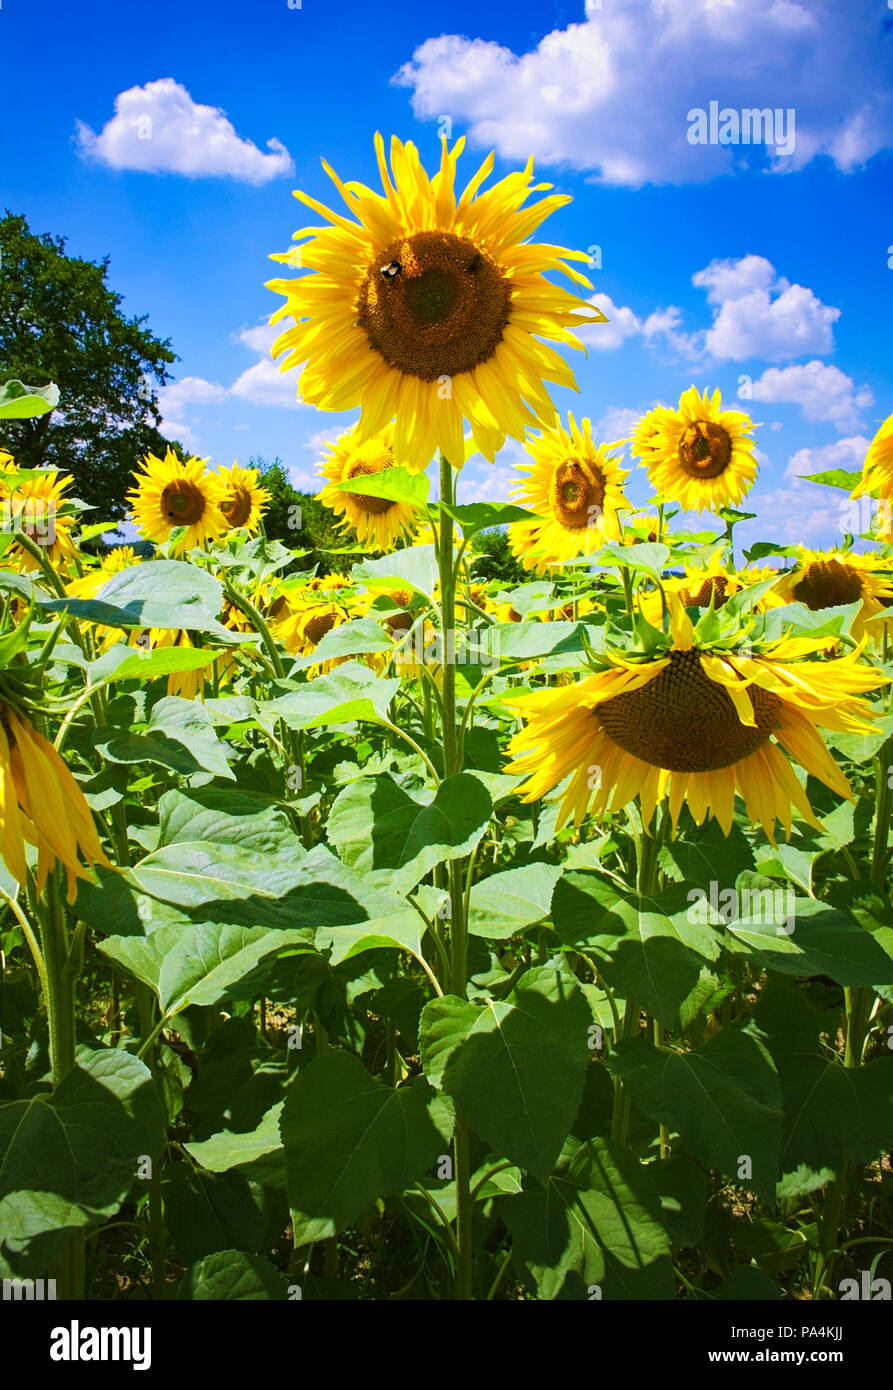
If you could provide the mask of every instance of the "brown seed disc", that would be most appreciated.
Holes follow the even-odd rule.
[[[722,607],[730,596],[728,592],[728,580],[724,575],[706,577],[697,588],[686,587],[679,592],[684,607],[709,607],[712,594],[714,610]]]
[[[183,479],[177,479],[166,486],[162,492],[161,505],[166,519],[171,526],[192,525],[199,521],[205,509],[206,501],[202,491],[190,481]]]
[[[852,603],[861,598],[863,590],[863,578],[857,569],[836,559],[811,562],[806,568],[804,576],[793,589],[794,599],[803,603],[812,611]]]
[[[682,772],[704,772],[729,767],[747,757],[767,742],[778,722],[779,697],[753,684],[747,687],[756,720],[755,728],[741,725],[729,694],[705,674],[696,651],[670,653],[670,664],[643,688],[620,695],[596,707],[595,712],[603,728],[619,747],[655,767]]]
[[[680,465],[689,476],[701,480],[709,480],[722,474],[731,462],[732,450],[731,438],[723,427],[712,422],[699,421],[688,426],[684,432],[679,445],[678,454]]]
[[[232,527],[239,527],[245,524],[251,514],[251,494],[245,487],[234,485],[230,494],[220,505],[221,509]]]
[[[599,468],[587,460],[572,459],[561,463],[555,470],[549,486],[549,504],[554,517],[567,529],[579,529],[595,524],[601,515],[605,498],[606,486],[604,476]]]
[[[371,346],[379,352],[388,366],[427,381],[461,375],[493,356],[510,317],[511,289],[508,279],[494,261],[470,240],[450,232],[422,231],[393,242],[367,269],[358,300],[358,324],[365,329]]]
[[[324,611],[308,619],[304,625],[303,631],[306,641],[315,647],[322,639],[335,625],[335,615]]]

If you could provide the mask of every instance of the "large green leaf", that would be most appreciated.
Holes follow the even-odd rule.
[[[427,805],[406,793],[390,776],[359,779],[345,787],[332,805],[327,826],[329,840],[346,863],[361,872],[392,870],[392,887],[398,892],[409,892],[431,868],[447,860],[464,857],[482,837],[492,811],[492,802],[480,779],[464,772],[444,781]]]
[[[356,583],[369,583],[375,587],[387,581],[387,587],[402,587],[407,585],[432,600],[438,579],[438,569],[434,545],[408,547],[374,560],[364,560],[352,567],[351,578]]]
[[[204,772],[233,781],[236,776],[230,767],[225,746],[218,738],[210,718],[201,703],[176,696],[166,696],[156,703],[144,732],[138,733],[111,726],[97,728],[94,738],[95,747],[110,761],[122,763],[150,762],[159,764],[186,776]]]
[[[609,1057],[609,1066],[619,1075],[636,1104],[653,1119],[678,1131],[689,1153],[708,1167],[715,1167],[770,1202],[774,1199],[782,1128],[782,1106],[780,1082],[770,1055],[755,1037],[736,1029],[727,1027],[694,1051],[685,1053],[658,1048],[642,1037],[620,1039]],[[751,1160],[751,1177],[738,1177],[743,1157]]]
[[[77,1065],[54,1092],[0,1105],[0,1200],[3,1204],[4,1225],[0,1230],[0,1264],[23,1276],[44,1272],[47,1259],[55,1255],[78,1226],[107,1218],[120,1207],[137,1175],[138,1160],[144,1155],[155,1158],[162,1143],[162,1119],[149,1070],[125,1050],[79,1051]]]
[[[252,1180],[275,1186],[285,1187],[285,1160],[280,1131],[280,1121],[284,1100],[269,1109],[252,1130],[244,1131],[226,1129],[219,1131],[203,1141],[187,1143],[185,1147],[193,1159],[205,1169],[214,1172],[237,1172]]]
[[[389,704],[399,688],[399,680],[386,680],[378,677],[367,667],[358,663],[348,662],[328,674],[320,677],[266,704],[266,711],[279,717],[291,728],[299,730],[360,721],[382,722],[387,719]]]
[[[239,790],[202,787],[186,791],[172,790],[165,792],[158,801],[159,830],[157,846],[193,841],[236,845],[256,856],[276,856],[287,854],[302,858],[303,852],[300,840],[291,827],[285,809],[270,805]]]
[[[893,981],[893,961],[876,938],[845,913],[815,899],[796,897],[758,875],[742,874],[737,885],[742,913],[729,923],[729,949],[750,956],[766,968],[794,976],[825,974],[844,986],[887,984]],[[793,929],[788,935],[783,929],[790,926],[789,916],[791,906],[793,910]]]
[[[720,884],[733,884],[741,872],[754,867],[753,851],[739,826],[733,824],[728,836],[724,835],[717,821],[710,819],[705,825],[671,841],[660,849],[660,862],[663,869],[674,880],[703,885],[715,881]]]
[[[561,872],[559,867],[541,863],[535,863],[496,874],[475,884],[470,895],[469,912],[469,930],[471,934],[493,939],[505,939],[541,922],[549,916],[552,892]]]
[[[240,1174],[204,1172],[184,1164],[175,1164],[163,1186],[165,1222],[177,1255],[186,1266],[215,1252],[236,1248],[252,1251],[261,1246],[264,1230],[262,1211],[253,1199],[247,1180]]]
[[[545,1182],[570,1131],[581,1100],[589,1053],[587,1044],[592,1015],[584,995],[574,977],[548,965],[526,972],[506,1001],[491,1000],[483,1007],[448,994],[426,1004],[419,1024],[420,1052],[424,1071],[433,1084],[454,1097],[479,1135],[495,1150]]]
[[[427,476],[423,473],[413,473],[402,467],[388,468],[377,474],[365,474],[339,482],[339,488],[345,492],[362,494],[400,502],[415,506],[423,506],[427,499],[430,485]]]
[[[347,657],[390,650],[394,644],[392,638],[388,637],[377,623],[367,618],[360,618],[334,628],[327,632],[311,654],[295,662],[297,669],[311,667],[328,660],[342,660]]]
[[[177,1292],[177,1299],[187,1301],[268,1301],[288,1298],[288,1282],[270,1262],[262,1257],[239,1250],[222,1250],[206,1257],[193,1266],[184,1277]]]
[[[111,577],[92,599],[71,599],[42,602],[41,606],[53,611],[66,610],[80,618],[100,624],[125,628],[156,628],[183,629],[212,633],[223,642],[242,641],[241,637],[225,627],[216,617],[222,606],[223,588],[219,581],[202,569],[185,561],[156,560],[138,564]]]
[[[716,960],[720,949],[719,934],[708,924],[702,924],[683,886],[674,886],[648,898],[619,894],[612,884],[594,873],[572,872],[559,879],[552,898],[552,920],[561,941],[592,958],[611,987],[626,998],[631,998],[674,1031],[680,1027],[679,1008],[698,982],[703,962]]]
[[[0,385],[0,419],[21,419],[32,418],[47,414],[57,407],[59,400],[59,387],[52,382],[40,387],[24,385],[21,381],[13,379]]]
[[[664,1223],[659,1199],[648,1173],[628,1149],[605,1139],[594,1139],[581,1146],[570,1140],[562,1163],[540,1188],[527,1181],[523,1193],[497,1200],[498,1209],[512,1235],[512,1262],[543,1299],[626,1300],[673,1299],[674,1287],[669,1235]]]
[[[453,1120],[448,1102],[434,1093],[424,1078],[396,1091],[377,1082],[358,1059],[346,1053],[329,1051],[304,1068],[289,1090],[281,1120],[282,1139],[286,1154],[288,1189],[296,1245],[330,1237],[355,1222],[376,1198],[398,1194],[434,1168],[439,1155],[448,1153]]]

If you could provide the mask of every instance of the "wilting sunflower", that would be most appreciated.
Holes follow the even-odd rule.
[[[142,463],[143,472],[134,474],[137,486],[128,494],[132,520],[145,538],[163,544],[176,527],[187,527],[175,548],[177,553],[217,540],[231,526],[218,504],[218,485],[214,477],[206,472],[202,460],[192,456],[183,463],[169,447],[163,461],[149,453]]]
[[[657,406],[641,420],[630,439],[632,455],[643,461],[655,490],[665,499],[676,501],[689,511],[717,510],[724,505],[733,506],[740,502],[755,480],[758,465],[752,453],[754,445],[747,433],[754,428],[750,417],[740,411],[722,411],[720,391],[715,390],[711,399],[704,391],[703,398],[693,386],[682,394],[677,411]]]
[[[66,868],[69,904],[76,898],[76,879],[89,877],[79,859],[79,853],[89,863],[111,867],[100,843],[92,816],[81,790],[59,753],[29,722],[10,705],[0,701],[0,841],[4,860],[12,876],[24,887],[27,882],[26,840],[38,848],[36,884],[39,895],[57,860]]]
[[[234,462],[230,469],[219,469],[213,481],[217,483],[216,496],[217,503],[225,519],[228,528],[245,530],[250,533],[256,532],[270,500],[269,490],[259,485],[259,475],[257,469],[245,468]]]
[[[371,476],[399,466],[393,447],[394,427],[392,422],[379,434],[364,443],[358,443],[355,430],[346,431],[334,444],[327,445],[331,455],[321,464],[320,473],[329,480],[319,494],[320,501],[343,519],[343,527],[354,530],[360,543],[368,543],[380,551],[390,551],[397,539],[411,534],[416,520],[415,510],[409,504],[365,494],[343,490],[338,484]]]
[[[584,419],[580,428],[569,414],[569,432],[558,426],[527,442],[526,448],[534,463],[518,465],[529,474],[512,494],[512,499],[545,519],[535,530],[531,523],[520,523],[531,528],[516,535],[516,542],[527,543],[530,563],[524,565],[542,573],[550,566],[598,551],[606,541],[620,539],[621,526],[617,511],[629,507],[621,487],[627,475],[607,445],[593,443],[590,419]]]
[[[784,749],[807,771],[843,797],[853,797],[848,783],[817,730],[866,731],[872,712],[862,693],[886,683],[886,678],[851,654],[835,660],[808,660],[828,643],[799,638],[780,640],[749,656],[694,646],[692,624],[677,598],[670,596],[671,625],[666,650],[635,659],[617,653],[605,656],[605,668],[568,688],[539,691],[505,700],[524,718],[525,728],[512,739],[510,772],[527,776],[519,791],[530,801],[540,798],[566,778],[571,778],[563,795],[557,826],[572,816],[579,825],[590,806],[597,819],[639,797],[644,825],[650,824],[656,805],[667,797],[674,830],[684,800],[698,825],[711,813],[728,835],[737,791],[752,822],[760,822],[774,845],[776,819],[790,832],[792,805],[811,826],[820,826]]]
[[[889,541],[893,538],[893,412],[883,423],[871,443],[863,463],[862,479],[850,496],[857,498],[867,494],[876,495],[882,502],[878,515],[878,531],[882,538]]]
[[[803,602],[812,612],[860,601],[861,606],[851,628],[852,635],[859,641],[870,630],[879,631],[886,619],[878,620],[878,616],[893,603],[893,564],[872,555],[811,551],[801,546],[796,567],[781,575],[774,591],[783,602]]]
[[[3,529],[12,531],[14,537],[4,556],[4,563],[27,572],[38,570],[39,563],[14,536],[16,532],[22,533],[41,547],[53,568],[66,569],[77,553],[70,531],[76,519],[75,513],[65,513],[66,492],[73,480],[69,475],[50,470],[15,484],[4,483],[4,476],[18,471],[13,456],[0,450],[0,503],[4,512]]]
[[[282,371],[306,363],[299,384],[304,401],[336,412],[363,407],[356,442],[369,440],[394,418],[396,455],[412,469],[423,470],[439,447],[457,469],[465,459],[463,420],[468,420],[476,447],[490,462],[508,434],[522,440],[526,426],[550,425],[556,416],[544,384],[547,380],[575,388],[573,372],[544,338],[582,349],[574,330],[606,320],[601,311],[546,279],[544,272],[560,272],[579,286],[592,286],[567,260],[587,260],[586,254],[526,240],[548,216],[571,200],[554,194],[525,208],[529,195],[552,187],[533,183],[532,161],[485,192],[478,192],[494,166],[491,153],[457,200],[454,184],[463,138],[449,151],[444,138],[439,171],[429,179],[414,144],[392,139],[389,171],[381,135],[374,139],[384,197],[356,182],[346,184],[323,163],[355,222],[298,191],[295,196],[333,225],[304,227],[292,239],[305,245],[272,258],[314,273],[299,279],[270,281],[267,286],[287,299],[270,321],[291,317],[296,323],[273,344],[274,357],[286,352]]]

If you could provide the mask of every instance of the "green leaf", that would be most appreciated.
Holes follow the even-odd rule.
[[[193,1266],[184,1277],[177,1292],[177,1299],[181,1301],[268,1301],[288,1298],[288,1282],[269,1261],[259,1256],[238,1250],[225,1250],[211,1254]]]
[[[361,778],[345,787],[332,805],[327,826],[329,839],[347,865],[363,873],[384,869],[393,871],[392,886],[398,892],[409,892],[434,865],[465,856],[482,837],[492,812],[491,798],[479,779],[463,772],[442,782],[429,804],[423,804],[404,791],[391,777]]]
[[[862,480],[862,471],[850,471],[842,469],[833,469],[810,475],[797,475],[805,480],[842,489],[851,493]]]
[[[716,1168],[770,1202],[774,1200],[782,1127],[781,1086],[770,1055],[754,1036],[733,1028],[726,1028],[694,1051],[684,1053],[657,1048],[642,1037],[621,1038],[610,1055],[609,1066],[623,1081],[634,1101],[649,1117],[678,1131],[689,1153],[706,1166]],[[742,1157],[751,1159],[752,1177],[738,1177]]]
[[[280,1124],[286,1156],[289,1198],[296,1246],[333,1236],[357,1220],[375,1199],[398,1194],[435,1167],[439,1154],[448,1153],[453,1121],[448,1103],[433,1092],[424,1077],[396,1091],[377,1082],[358,1059],[346,1053],[330,1051],[317,1058],[299,1073],[288,1093]]]
[[[463,505],[445,506],[444,510],[459,524],[466,540],[480,531],[515,523],[535,521],[540,519],[537,514],[513,504],[493,502],[479,502]]]
[[[712,927],[701,923],[683,886],[674,886],[650,897],[621,896],[613,884],[593,873],[571,871],[558,880],[552,900],[552,920],[562,943],[591,957],[612,988],[627,998],[636,999],[646,1011],[677,1032],[680,1026],[679,1008],[698,982],[703,962],[717,959],[721,941]]]
[[[429,1002],[422,1012],[419,1029],[421,1063],[431,1083],[455,1098],[477,1133],[495,1150],[545,1182],[567,1137],[580,1104],[589,1054],[587,1044],[592,1015],[583,993],[574,977],[547,965],[527,972],[506,1001],[490,1000],[483,1008],[450,995]]]
[[[645,573],[654,580],[659,581],[666,566],[670,554],[668,546],[658,543],[641,543],[622,545],[618,543],[609,543],[594,557],[598,563],[609,566],[622,567]]]
[[[303,858],[302,843],[291,827],[286,812],[281,808],[264,804],[262,800],[240,790],[203,787],[186,790],[168,790],[158,800],[158,846],[191,841],[235,845],[252,854],[262,856],[289,854]]]
[[[732,884],[741,872],[754,867],[753,851],[739,826],[733,823],[729,836],[725,836],[715,819],[710,819],[704,826],[691,830],[684,838],[680,837],[664,845],[659,852],[660,865],[673,880],[703,885],[715,881],[720,884]]]
[[[264,1232],[263,1214],[254,1201],[247,1180],[239,1174],[204,1172],[183,1164],[175,1164],[162,1188],[166,1225],[178,1257],[187,1266],[210,1254],[234,1248],[254,1250],[260,1246]]]
[[[204,772],[230,780],[236,780],[228,761],[226,749],[217,736],[210,718],[200,702],[168,695],[157,702],[144,732],[136,733],[115,727],[100,727],[95,730],[94,743],[103,756],[113,762],[124,763],[147,762],[159,764],[186,776]]]
[[[296,661],[297,669],[303,669],[330,660],[342,660],[346,657],[389,650],[395,645],[377,623],[369,619],[362,618],[341,625],[328,631],[311,654]]]
[[[754,874],[743,874],[737,883],[741,913],[726,928],[733,940],[726,945],[737,953],[750,956],[766,968],[797,977],[825,974],[844,986],[878,985],[893,982],[893,961],[876,938],[845,913],[815,899],[797,897],[789,890],[778,890],[766,879]],[[782,929],[790,926],[789,915],[793,908],[793,931],[787,935]]]
[[[162,1119],[149,1070],[138,1059],[121,1050],[79,1051],[77,1064],[55,1091],[0,1105],[0,1193],[5,1221],[0,1238],[0,1262],[7,1261],[17,1274],[43,1273],[49,1246],[59,1248],[52,1235],[57,1223],[62,1222],[69,1231],[86,1222],[92,1223],[111,1216],[123,1202],[136,1176],[139,1156],[156,1156],[162,1142]]]
[[[365,665],[349,662],[334,671],[266,704],[266,711],[281,718],[290,728],[298,730],[362,721],[382,722],[386,720],[390,703],[399,688],[399,680],[386,680],[379,678]]]
[[[338,485],[340,490],[350,493],[357,493],[404,503],[420,508],[427,501],[430,484],[425,472],[413,473],[401,467],[384,470],[373,475],[369,474],[341,480]]]
[[[237,1172],[252,1180],[275,1186],[285,1187],[285,1160],[280,1131],[280,1122],[284,1101],[280,1101],[265,1114],[253,1130],[245,1131],[221,1130],[203,1141],[187,1143],[185,1147],[193,1159],[203,1168],[213,1172]]]
[[[212,664],[219,656],[219,652],[185,647],[159,647],[152,650],[141,649],[137,652],[125,657],[110,675],[108,679],[115,682],[129,679],[150,680],[173,673],[203,669]]]
[[[408,547],[384,556],[376,560],[365,560],[352,567],[351,578],[354,583],[364,582],[373,587],[385,581],[388,587],[402,587],[408,585],[431,600],[438,580],[438,569],[434,545]]]
[[[47,414],[57,407],[59,400],[59,389],[53,382],[41,387],[28,386],[17,380],[8,380],[0,388],[0,419],[23,419],[32,418]]]
[[[325,951],[331,947],[328,964],[334,966],[368,950],[390,948],[408,951],[417,957],[421,954],[420,930],[425,925],[415,909],[408,908],[403,911],[393,913],[359,923],[321,928],[317,933],[315,943],[318,950]]]
[[[474,885],[470,894],[468,931],[472,934],[494,940],[505,939],[541,922],[549,916],[552,892],[561,872],[558,866],[536,863],[496,874]]]
[[[527,1278],[542,1299],[610,1300],[673,1299],[674,1289],[669,1236],[664,1224],[660,1204],[648,1173],[629,1150],[606,1139],[594,1139],[580,1147],[572,1140],[567,1151],[570,1156],[539,1190],[527,1181],[523,1193],[497,1200],[497,1206],[511,1234],[513,1263]]]

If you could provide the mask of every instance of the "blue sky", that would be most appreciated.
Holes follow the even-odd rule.
[[[290,191],[299,186],[334,206],[339,202],[318,161],[324,155],[343,177],[377,185],[371,137],[376,129],[416,141],[429,168],[437,161],[440,117],[470,142],[458,169],[468,178],[489,148],[497,151],[497,176],[533,153],[538,174],[575,198],[542,229],[543,240],[597,251],[590,277],[611,325],[592,331],[588,358],[572,353],[581,393],[555,390],[557,407],[591,417],[606,440],[626,433],[636,414],[692,385],[722,388],[723,399],[753,413],[761,465],[748,537],[831,545],[840,537],[840,496],[798,481],[795,474],[860,465],[868,440],[893,407],[890,325],[893,276],[893,8],[875,0],[649,0],[412,4],[269,0],[154,0],[151,6],[35,0],[3,0],[0,21],[4,75],[3,204],[26,215],[33,230],[66,236],[73,254],[111,261],[110,284],[181,357],[162,402],[170,434],[220,464],[279,455],[299,486],[311,486],[322,443],[353,420],[295,403],[296,374],[281,376],[269,356],[268,314],[281,302],[263,286],[279,270],[268,259],[306,219]],[[764,144],[693,144],[694,110],[778,110],[782,123],[761,129]],[[494,466],[470,460],[460,482],[461,498],[506,497],[521,446],[510,444]],[[637,474],[630,492],[646,498],[647,480]]]

